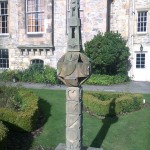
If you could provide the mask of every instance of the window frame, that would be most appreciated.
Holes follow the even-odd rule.
[[[136,69],[145,69],[145,57],[146,57],[145,53],[137,53],[136,56]],[[138,57],[138,55],[139,55],[139,56]],[[142,55],[143,55],[143,56],[142,57]]]
[[[1,19],[1,23],[2,22],[0,26],[0,35],[8,35],[9,33],[9,19],[8,10],[9,12],[8,7],[8,0],[2,0],[4,1],[0,1],[0,17],[4,17],[6,19]],[[5,14],[2,14],[2,3],[4,3],[3,6],[4,4],[3,9],[3,13]],[[3,28],[5,30],[3,33]]]
[[[45,31],[44,18],[45,18],[44,14],[45,16],[44,5],[44,0],[39,0],[39,1],[43,1],[43,10],[41,11],[35,11],[37,10],[29,12],[28,11],[28,1],[30,0],[26,0],[26,33],[29,34],[43,34]],[[38,22],[36,23],[35,24],[35,28],[36,28],[34,32],[32,28],[30,32],[28,28],[29,27],[28,22],[29,18],[28,20],[28,17],[30,13],[32,15],[31,19],[29,20],[32,20],[33,22],[34,19],[32,19],[34,14],[35,16],[35,21],[36,22]],[[41,27],[40,31],[36,31],[38,27],[38,24],[39,20],[41,21],[41,24],[40,29]],[[43,16],[43,17],[39,19],[38,19],[38,17],[36,21],[36,14],[39,18],[39,14],[42,14]],[[31,22],[31,28],[34,26]],[[34,9],[38,9],[39,4],[38,6],[37,4],[37,7]],[[36,2],[34,3],[38,2],[36,0],[32,0]]]
[[[0,49],[0,69],[8,69],[9,67],[9,53],[8,49]],[[4,55],[5,57],[3,57]],[[5,68],[4,66],[5,64]],[[6,54],[5,55],[5,53],[6,53]],[[6,56],[7,56],[8,57],[6,57]],[[5,61],[5,62],[4,63],[4,61]]]
[[[45,66],[44,65],[44,61],[41,59],[32,59],[30,62],[31,65],[38,64]],[[33,61],[40,61],[38,63],[36,62],[33,63]]]
[[[148,10],[138,10],[137,13],[137,29],[136,29],[138,34],[146,34],[148,30]],[[144,16],[142,16],[142,13],[146,13],[146,15]],[[145,26],[145,31],[144,29],[144,25],[141,24],[145,24],[143,23],[147,24]],[[146,20],[143,20],[145,19],[141,17],[146,17]],[[140,21],[139,19],[140,17]]]

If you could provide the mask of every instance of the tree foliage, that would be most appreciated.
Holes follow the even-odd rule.
[[[126,45],[126,41],[122,38],[121,34],[113,32],[105,32],[104,34],[102,33],[98,33],[92,40],[85,43],[85,52],[87,56],[91,59],[92,63],[92,69],[93,73],[105,74],[110,75],[123,74],[127,74],[128,68],[128,64],[129,64],[128,60],[129,54],[130,56],[129,49]]]

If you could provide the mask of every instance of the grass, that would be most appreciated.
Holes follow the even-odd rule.
[[[104,150],[146,150],[150,149],[150,108],[148,107],[141,110],[134,112],[127,114],[129,115],[122,116],[118,118],[112,119],[105,119],[101,120],[92,116],[85,112],[84,111],[83,117],[84,121],[83,122],[83,146],[101,147],[100,146],[104,148]],[[39,104],[47,117],[46,123],[44,125],[41,134],[33,139],[32,148],[35,148],[41,146],[45,148],[52,148],[56,147],[60,143],[65,143],[65,91],[45,90],[34,89],[33,91],[43,99],[47,102]],[[144,98],[150,103],[150,94],[144,94]]]

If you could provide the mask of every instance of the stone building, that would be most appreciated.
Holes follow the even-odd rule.
[[[69,0],[0,0],[0,62],[0,70],[11,68],[9,69],[23,69],[27,68],[30,64],[37,63],[42,63],[56,68],[57,61],[67,50],[68,23],[69,11]],[[127,40],[127,46],[129,46],[131,55],[130,60],[132,65],[129,71],[129,75],[133,80],[140,81],[150,81],[150,61],[149,63],[150,57],[150,16],[150,0],[80,0],[80,12],[82,28],[82,44],[91,39],[99,32],[113,31],[121,33],[123,37]]]

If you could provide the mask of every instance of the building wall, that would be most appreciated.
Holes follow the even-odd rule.
[[[129,71],[129,76],[130,76],[132,80],[139,81],[150,81],[150,75],[149,77],[150,71],[150,61],[149,63],[150,57],[150,51],[149,53],[150,45],[150,1],[148,0],[143,0],[145,1],[139,0],[113,0],[112,4],[111,5],[110,26],[110,29],[113,31],[121,33],[121,34],[127,41],[127,45],[130,49],[130,52],[131,54],[129,59],[131,63],[131,67]],[[148,11],[147,30],[147,32],[145,33],[139,34],[137,31],[137,25],[138,11]],[[141,44],[143,47],[143,52],[141,53],[145,54],[145,68],[136,68],[136,54],[141,54],[140,49]]]
[[[44,15],[44,33],[40,34],[27,34],[26,25],[26,2],[21,0],[10,0],[12,1],[8,1],[8,5],[9,27],[9,33],[7,34],[1,34],[0,37],[0,41],[1,43],[0,48],[2,49],[4,48],[9,50],[9,68],[12,69],[22,69],[27,68],[30,64],[32,59],[39,59],[44,60],[44,64],[47,65],[53,65],[53,53],[52,32],[52,4],[51,0],[45,0],[44,6],[45,10]]]
[[[105,0],[80,0],[80,8],[81,26],[82,38],[82,42],[83,48],[85,42],[90,40],[99,32],[105,32],[106,30],[106,26],[107,6],[107,1]],[[68,34],[67,25],[67,20],[69,16],[69,0],[56,0],[58,1],[54,1],[54,40],[55,50],[54,54],[56,59],[56,64],[58,60],[67,50],[67,32]]]
[[[134,13],[132,17],[133,21],[133,45],[131,51],[132,49],[132,67],[130,71],[132,72],[132,74],[133,80],[140,81],[150,81],[150,75],[149,77],[150,71],[150,50],[149,52],[150,48],[150,1],[148,0],[140,1],[142,0],[136,0],[132,2],[134,3],[133,4],[134,8],[133,7]],[[137,31],[137,21],[138,11],[147,11],[148,13],[147,28],[147,32],[143,34],[139,34]],[[136,68],[136,54],[140,54],[140,48],[141,44],[143,46],[143,50],[142,54],[145,54],[145,68]]]
[[[0,34],[0,49],[9,49],[9,69],[22,69],[27,68],[30,64],[32,59],[39,59],[43,60],[45,65],[48,65],[56,68],[57,62],[60,58],[67,50],[68,23],[69,11],[69,0],[44,0],[44,7],[45,8],[44,15],[44,33],[40,34],[27,34],[26,25],[26,8],[25,1],[19,0],[12,0],[8,2],[9,30],[9,34]],[[127,46],[129,46],[131,55],[130,57],[131,67],[129,71],[129,75],[133,80],[140,81],[150,81],[150,65],[149,61],[150,57],[150,51],[149,53],[150,45],[150,0],[111,0],[110,11],[110,30],[121,33],[127,42]],[[80,11],[81,23],[82,41],[83,49],[85,42],[90,40],[99,32],[106,32],[108,28],[108,4],[109,0],[80,0]],[[143,11],[141,10],[148,11],[148,28],[147,33],[143,34],[137,34],[137,17],[138,11]],[[136,68],[136,54],[141,53],[140,48],[141,44],[143,47],[143,52],[141,52],[145,54],[145,68]]]
[[[114,0],[113,2],[112,0],[111,7],[110,23],[110,30],[112,31],[121,33],[121,34],[126,40],[128,39],[129,27],[129,17],[130,5],[130,1],[128,0]]]

